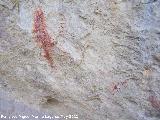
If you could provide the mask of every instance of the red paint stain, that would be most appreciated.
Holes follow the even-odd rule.
[[[119,83],[113,83],[112,82],[111,91],[114,96],[115,92],[118,92],[120,89]]]
[[[113,95],[117,92],[123,87],[127,87],[128,80],[123,80],[125,81],[114,83],[112,83],[111,87],[111,91]]]
[[[53,40],[48,33],[47,29],[46,28],[46,22],[43,10],[39,7],[35,10],[34,15],[34,19],[33,30],[34,36],[36,40],[36,41],[40,46],[43,50],[44,52],[44,56],[46,60],[47,60],[51,67],[53,67],[52,49],[52,47],[56,44],[54,44]]]
[[[158,110],[160,110],[160,100],[158,100],[156,96],[149,96],[149,98],[148,99],[152,106],[154,108]]]

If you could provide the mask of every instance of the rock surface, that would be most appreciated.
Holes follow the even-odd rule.
[[[160,29],[160,0],[69,0],[0,0],[0,89],[1,93],[5,93],[17,101],[21,101],[21,105],[16,105],[16,107],[26,105],[31,107],[35,110],[44,111],[49,114],[61,114],[65,115],[72,114],[77,115],[80,120],[160,120]],[[0,112],[5,111],[5,106],[0,106]],[[2,99],[1,105],[7,101]],[[12,107],[16,103],[10,101]]]

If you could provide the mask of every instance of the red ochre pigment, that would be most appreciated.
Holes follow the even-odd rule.
[[[149,98],[148,99],[152,106],[154,108],[158,110],[160,110],[160,100],[158,100],[156,96],[149,96]]]
[[[112,83],[112,86],[111,91],[113,94],[114,96],[115,92],[118,92],[121,88],[122,87],[127,87],[128,80],[127,82],[127,80],[123,80],[125,81],[114,83]]]
[[[40,7],[34,12],[34,19],[33,30],[34,36],[36,40],[36,41],[40,46],[43,50],[44,52],[44,56],[50,65],[52,68],[53,66],[52,50],[52,48],[54,45],[53,40],[49,35],[46,28],[46,22],[45,18],[44,13]]]

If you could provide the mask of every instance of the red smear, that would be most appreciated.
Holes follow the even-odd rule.
[[[154,96],[149,96],[149,98],[148,99],[152,106],[154,108],[158,110],[160,110],[160,100],[156,99],[158,98]]]
[[[52,50],[52,48],[54,45],[53,40],[49,35],[46,28],[46,22],[44,14],[41,8],[40,7],[35,11],[34,16],[34,24],[33,31],[36,41],[40,46],[43,50],[44,52],[44,56],[47,60],[48,62],[51,66],[52,68],[53,66]]]
[[[113,94],[114,96],[115,92],[118,92],[121,88],[122,87],[127,87],[128,80],[125,80],[125,81],[114,83],[112,83],[112,86],[111,91]]]
[[[111,88],[112,86],[111,91],[114,96],[115,92],[118,92],[120,88],[119,85],[119,83],[112,83],[112,84]]]

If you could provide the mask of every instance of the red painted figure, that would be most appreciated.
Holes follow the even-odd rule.
[[[53,40],[49,35],[46,28],[46,22],[44,14],[41,8],[39,7],[38,7],[34,14],[34,24],[33,31],[36,41],[40,46],[42,48],[44,52],[44,56],[47,60],[51,67],[53,67],[52,49],[52,48],[54,45]]]

